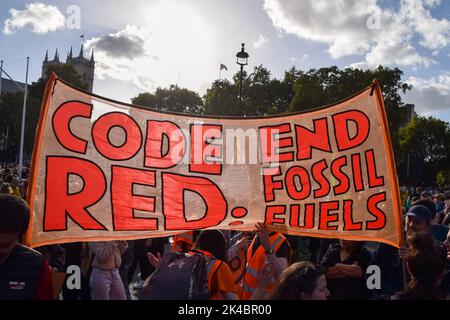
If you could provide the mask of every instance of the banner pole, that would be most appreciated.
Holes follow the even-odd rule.
[[[27,230],[24,236],[24,244],[28,246],[32,246],[31,240],[32,230],[33,229],[35,193],[36,189],[36,181],[37,173],[39,166],[39,161],[38,156],[40,153],[43,135],[43,131],[45,127],[46,118],[48,113],[52,92],[53,87],[57,79],[56,73],[52,72],[48,80],[45,88],[44,97],[42,102],[40,114],[35,136],[34,144],[31,162],[30,167],[30,174],[28,187],[27,194],[27,202],[29,206],[30,210],[30,222]]]

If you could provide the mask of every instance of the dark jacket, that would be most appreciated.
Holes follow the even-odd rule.
[[[28,300],[33,298],[44,263],[44,258],[42,254],[32,249],[19,244],[18,243],[6,261],[0,264],[0,300]]]

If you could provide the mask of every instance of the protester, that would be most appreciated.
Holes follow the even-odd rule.
[[[121,265],[121,256],[125,251],[127,247],[127,241],[106,241],[104,242],[89,242],[89,248],[93,254],[92,271],[90,278],[91,295],[93,300],[126,300],[126,293],[119,273],[119,269]]]
[[[119,269],[119,273],[124,287],[127,299],[127,300],[131,300],[131,293],[129,287],[130,280],[129,276],[129,272],[132,265],[133,265],[134,259],[134,254],[133,241],[127,241],[127,248],[122,255],[122,261],[121,265]]]
[[[128,274],[128,279],[131,281],[134,277],[137,267],[139,267],[140,272],[138,275],[139,277],[138,282],[135,287],[141,288],[145,279],[146,279],[154,272],[155,268],[149,261],[148,257],[149,253],[162,257],[165,252],[165,248],[168,243],[168,237],[164,237],[162,238],[140,239],[133,241],[133,262],[129,269]]]
[[[446,197],[443,193],[435,193],[437,194],[433,195],[433,200],[435,204],[436,208],[436,212],[440,212],[444,210],[445,205]]]
[[[329,290],[327,288],[327,282],[325,274],[325,270],[322,266],[313,264],[304,260],[303,262],[294,263],[281,274],[279,281],[270,297],[271,300],[326,300],[330,294]]]
[[[441,242],[445,241],[449,229],[447,226],[433,223],[436,214],[436,210],[433,202],[429,199],[422,199],[415,202],[406,215],[406,231],[408,236],[412,232],[430,232],[435,239]]]
[[[187,252],[192,249],[197,236],[198,236],[198,232],[196,231],[191,231],[179,234],[178,234],[174,236],[171,252]]]
[[[227,263],[227,251],[225,238],[221,232],[217,230],[205,230],[200,232],[193,250],[187,253],[172,252],[161,260],[153,254],[149,254],[149,258],[157,269],[146,281],[141,294],[141,299],[156,299],[156,300],[173,298],[178,299],[203,299],[208,298],[211,300],[238,300],[237,290],[234,284],[232,272]],[[204,265],[200,265],[203,260]]]
[[[42,254],[34,250],[19,243],[28,226],[30,215],[28,206],[25,201],[15,196],[4,194],[0,194],[0,300],[9,300],[13,299],[26,300],[30,299],[43,300],[48,300],[53,299],[52,272],[48,263],[45,259]]]
[[[211,294],[210,299],[213,300],[237,300],[239,299],[237,290],[234,284],[232,272],[227,263],[227,251],[225,238],[219,230],[204,230],[199,234],[193,249],[200,252],[210,259],[213,258],[219,260],[216,268],[211,268],[207,276],[209,289]]]
[[[227,251],[227,255],[230,268],[233,274],[234,282],[240,292],[242,289],[242,285],[246,263],[246,259],[247,251],[249,247],[250,243],[250,239],[246,232],[237,232],[230,240],[230,245]]]
[[[364,242],[358,241],[340,240],[340,244],[331,245],[327,253],[320,264],[326,268],[326,274],[328,285],[330,292],[330,299],[335,300],[352,300],[369,299],[369,294],[365,279],[365,272],[370,263],[371,259],[370,254],[364,246]]]
[[[450,199],[448,199],[447,201],[446,199],[445,206],[443,211],[444,217],[442,223],[444,225],[450,226]]]
[[[271,266],[274,272],[274,279],[278,279],[281,274],[287,267],[290,262],[292,256],[292,252],[290,244],[284,236],[277,232],[273,232],[269,233],[265,225],[258,223],[256,226],[256,234],[247,252],[247,264],[244,277],[241,296],[241,299],[246,300],[250,299],[258,285],[257,281],[258,273],[262,270],[266,260],[271,263]],[[275,282],[274,282],[266,288],[267,293],[270,293],[273,289]]]
[[[446,294],[439,290],[438,288],[444,276],[447,259],[447,249],[440,243],[433,240],[431,234],[424,232],[414,232],[408,239],[409,245],[406,260],[406,265],[410,278],[407,284],[405,291],[399,294],[394,295],[389,298],[392,300],[440,300],[446,298]]]
[[[13,194],[12,190],[9,184],[4,182],[3,184],[2,182],[0,189],[0,193],[5,194]]]

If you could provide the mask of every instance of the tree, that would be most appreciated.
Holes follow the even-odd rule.
[[[208,89],[206,94],[204,98],[205,100],[205,114],[212,115],[239,115],[239,102],[237,93],[237,89],[236,85],[227,80],[217,80],[213,82],[211,89]]]
[[[295,67],[285,72],[284,78],[280,80],[271,77],[271,72],[261,65],[255,67],[251,73],[243,72],[242,91],[242,103],[240,103],[239,98],[240,72],[236,73],[233,77],[233,83],[227,80],[215,81],[205,96],[205,110],[207,114],[217,115],[246,116],[263,116],[273,114],[285,113],[293,96],[293,87],[299,72]]]
[[[335,66],[318,69],[312,69],[306,72],[300,72],[295,85],[295,95],[288,108],[291,112],[311,109],[333,103],[352,95],[368,86],[376,77],[380,82],[387,114],[393,148],[397,160],[398,156],[398,131],[402,124],[406,119],[406,111],[400,92],[405,93],[413,87],[401,81],[402,71],[397,68],[392,69],[381,66],[373,70],[366,70],[347,68],[342,70]]]
[[[445,171],[443,170],[441,170],[437,173],[436,178],[436,184],[441,188],[445,186],[447,181],[447,176]]]
[[[17,92],[15,93],[4,93],[0,102],[0,113],[2,116],[0,119],[0,132],[6,132],[7,125],[9,128],[9,144],[8,149],[9,161],[15,161],[19,152],[23,99],[23,92]],[[36,129],[39,118],[46,83],[45,79],[42,78],[28,86],[28,91],[24,141],[24,158],[30,158],[33,148]],[[86,89],[87,85],[83,82],[81,78],[71,65],[63,64],[59,65],[52,65],[47,70],[47,78],[53,70],[60,78],[73,85],[82,89]]]
[[[443,121],[432,117],[427,118],[418,116],[405,127],[400,129],[399,134],[400,151],[401,159],[399,166],[400,179],[416,184],[422,182],[432,186],[436,183],[435,179],[440,171],[448,172],[450,168],[450,127],[449,123]],[[417,157],[419,161],[423,161],[423,167],[422,174],[415,172],[412,169],[416,167],[413,163]]]
[[[204,113],[204,105],[202,100],[197,93],[184,88],[180,88],[176,85],[172,85],[168,88],[157,88],[154,94],[148,92],[140,94],[132,99],[132,103],[137,105],[162,111],[167,111],[184,113],[195,114],[200,114]]]

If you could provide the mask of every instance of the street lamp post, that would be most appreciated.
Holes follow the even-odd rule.
[[[239,115],[241,110],[240,109],[242,102],[242,89],[243,71],[243,67],[248,64],[248,60],[249,54],[245,52],[244,48],[245,44],[244,43],[240,44],[242,45],[241,51],[239,51],[236,55],[237,59],[236,63],[239,65],[240,65],[240,79],[239,98]]]

